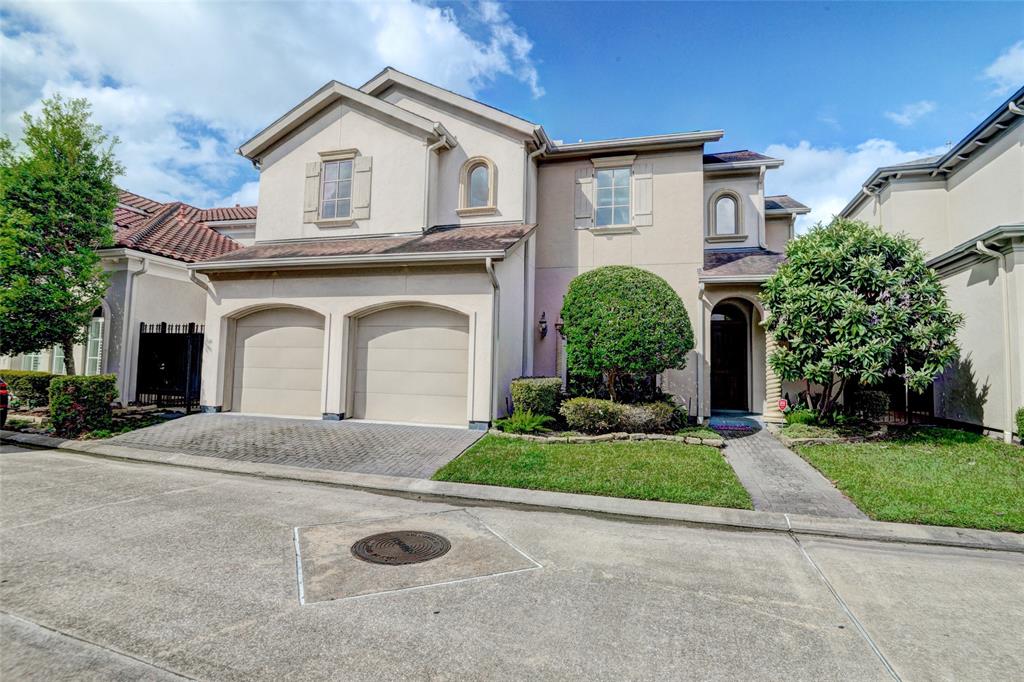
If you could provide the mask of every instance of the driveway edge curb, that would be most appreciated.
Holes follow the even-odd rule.
[[[1024,534],[960,528],[808,516],[577,494],[436,481],[421,479],[345,472],[249,462],[117,446],[98,441],[65,440],[42,435],[0,431],[0,440],[5,443],[40,448],[46,448],[122,461],[160,464],[279,480],[292,480],[416,498],[429,498],[466,504],[510,506],[540,510],[606,515],[655,522],[664,522],[733,530],[766,531],[839,538],[1024,553]]]

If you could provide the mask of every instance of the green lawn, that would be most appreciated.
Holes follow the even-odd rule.
[[[538,443],[488,434],[466,452],[436,473],[433,478],[438,480],[674,502],[747,509],[752,508],[749,496],[717,448],[668,441],[610,442],[580,444]]]
[[[679,436],[709,439],[721,439],[722,435],[709,428],[700,426],[691,426],[678,430],[675,435]]]
[[[978,435],[950,429],[922,428],[900,437],[878,442],[796,446],[796,451],[836,484],[865,513],[877,520],[1024,532],[1024,449]]]

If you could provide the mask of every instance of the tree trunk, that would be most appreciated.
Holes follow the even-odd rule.
[[[608,387],[610,400],[613,402],[616,402],[616,391],[615,384],[617,376],[617,369],[610,369],[608,372]]]
[[[64,356],[65,373],[68,375],[72,375],[76,374],[76,370],[73,349],[73,343],[69,340],[63,340],[62,345]]]

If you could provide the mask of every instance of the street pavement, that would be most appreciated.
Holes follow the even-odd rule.
[[[0,680],[191,679],[498,680],[544,679],[1017,680],[1024,665],[1024,554],[891,544],[763,532],[722,530],[498,507],[466,507],[331,487],[2,446],[0,477]],[[359,574],[358,591],[346,586],[347,539],[331,546],[331,537],[349,538],[358,524],[377,529],[390,517],[398,530],[443,518],[465,529],[446,556],[418,566],[384,566]],[[467,563],[461,549],[483,536],[511,547]],[[316,577],[323,589],[317,601],[300,601],[301,575]],[[297,558],[300,536],[318,554]],[[445,580],[412,580],[428,567]]]

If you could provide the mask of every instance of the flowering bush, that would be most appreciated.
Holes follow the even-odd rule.
[[[116,375],[82,376],[55,376],[50,384],[50,418],[57,435],[66,438],[76,437],[82,433],[99,430],[109,430],[112,425],[112,412],[111,405],[117,398]]]

